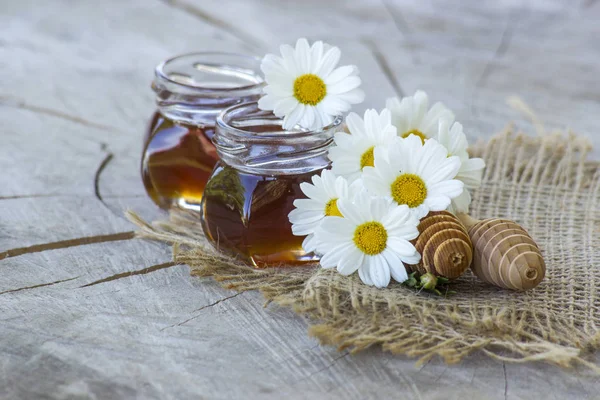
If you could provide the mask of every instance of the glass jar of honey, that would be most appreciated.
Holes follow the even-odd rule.
[[[156,94],[157,108],[145,137],[141,166],[142,179],[147,192],[154,202],[165,209],[175,205],[187,209],[199,210],[204,187],[219,157],[211,141],[214,131],[216,116],[223,110],[233,105],[257,100],[264,86],[264,80],[260,72],[260,58],[236,54],[204,52],[188,54],[175,57],[165,61],[156,67],[152,88]]]
[[[313,175],[330,166],[327,152],[333,141],[333,134],[341,129],[342,118],[338,116],[332,124],[319,131],[309,131],[299,128],[287,131],[282,128],[282,119],[275,116],[269,111],[261,111],[254,102],[234,106],[223,112],[217,119],[216,133],[212,140],[220,158],[206,186],[202,202],[202,224],[206,237],[218,249],[238,257],[256,267],[262,267],[301,263],[318,259],[314,254],[305,252],[302,248],[303,237],[293,235],[288,217],[295,199],[306,198],[300,188],[300,184],[309,181]]]

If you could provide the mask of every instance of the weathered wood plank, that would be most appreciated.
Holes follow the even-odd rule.
[[[373,349],[354,356],[319,345],[306,335],[306,323],[291,311],[273,306],[265,309],[259,293],[234,294],[209,281],[189,277],[187,267],[169,265],[170,251],[166,245],[117,238],[134,228],[120,214],[128,206],[152,219],[161,214],[144,195],[138,169],[141,137],[154,104],[149,85],[154,65],[169,55],[200,49],[260,52],[277,51],[277,46],[301,36],[326,40],[342,47],[345,62],[357,64],[362,72],[368,102],[355,110],[382,106],[386,97],[422,88],[454,109],[472,138],[490,136],[512,118],[527,128],[529,124],[503,104],[507,95],[520,94],[552,128],[569,124],[577,131],[589,133],[597,148],[598,96],[594,90],[600,60],[597,4],[536,1],[520,4],[436,1],[432,3],[367,0],[359,2],[309,0],[292,4],[270,0],[194,0],[78,2],[59,0],[46,4],[31,0],[0,4],[0,62],[5,78],[0,83],[0,115],[3,156],[0,160],[0,254],[11,249],[31,249],[7,255],[0,263],[0,397],[5,398],[275,398],[490,398],[595,398],[600,382],[583,371],[565,371],[539,364],[511,365],[474,355],[458,366],[447,366],[435,359],[417,370],[412,361]],[[89,244],[83,237],[113,240]]]

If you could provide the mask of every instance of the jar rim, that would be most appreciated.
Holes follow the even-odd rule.
[[[257,101],[235,105],[224,110],[217,116],[215,133],[211,139],[222,162],[235,168],[252,174],[281,175],[288,175],[312,172],[329,166],[328,150],[334,143],[334,135],[342,129],[343,116],[337,116],[331,124],[319,130],[312,130],[304,129],[298,125],[292,130],[287,130],[282,128],[283,118],[275,116],[272,111],[260,110]]]
[[[282,130],[278,132],[260,133],[250,131],[238,128],[234,126],[227,121],[227,117],[232,114],[241,109],[247,109],[253,112],[260,112],[263,118],[267,118],[271,120],[278,120],[283,121],[283,118],[275,116],[271,111],[261,110],[258,106],[258,102],[251,102],[243,103],[232,106],[220,112],[216,119],[217,132],[222,134],[224,130],[229,135],[234,136],[246,142],[253,142],[257,143],[264,142],[268,142],[274,140],[280,140],[284,138],[290,140],[322,135],[334,130],[340,127],[343,121],[343,115],[336,116],[332,122],[328,125],[319,130],[308,130],[304,129],[290,130]]]
[[[170,63],[189,57],[218,57],[220,56],[236,58],[240,60],[255,62],[259,68],[253,68],[257,76],[260,76],[260,67],[261,58],[257,56],[230,52],[210,51],[201,51],[197,52],[191,52],[177,55],[169,58],[163,61],[155,67],[155,74],[156,78],[167,81],[170,84],[183,88],[187,91],[192,91],[197,93],[210,94],[219,94],[232,93],[240,91],[250,91],[263,88],[266,84],[264,78],[259,82],[250,85],[231,87],[206,87],[188,84],[171,78],[165,71],[165,67]]]

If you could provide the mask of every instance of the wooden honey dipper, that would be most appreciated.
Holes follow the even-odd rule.
[[[471,240],[474,246],[474,250],[472,270],[479,279],[499,287],[516,290],[527,290],[535,287],[541,282],[545,275],[546,266],[539,248],[526,230],[513,221],[497,218],[486,219],[481,221],[473,218],[466,214],[457,214],[459,218],[467,229]]]
[[[473,257],[473,246],[467,231],[459,219],[449,212],[444,211],[440,212],[432,212],[422,219],[418,227],[419,235],[416,240],[411,241],[422,256],[419,264],[407,266],[412,272],[417,272],[422,275],[428,273],[451,279],[459,277],[471,264]]]

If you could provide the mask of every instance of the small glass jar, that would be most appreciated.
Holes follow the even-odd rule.
[[[152,88],[156,94],[157,110],[153,116],[144,140],[144,148],[141,164],[141,174],[147,192],[156,204],[164,208],[177,206],[189,209],[199,210],[204,187],[218,159],[217,151],[211,141],[214,131],[216,116],[223,110],[233,105],[257,100],[264,86],[264,80],[260,71],[260,58],[236,54],[205,52],[182,55],[167,60],[156,67]]]
[[[282,120],[268,111],[261,111],[255,102],[230,107],[217,118],[216,135],[212,138],[220,158],[205,189],[202,205],[202,224],[206,236],[213,245],[220,250],[239,257],[255,267],[275,266],[283,263],[292,264],[316,260],[317,256],[302,249],[303,237],[293,235],[288,217],[295,199],[306,198],[300,188],[301,183],[310,181],[313,175],[330,166],[327,152],[333,141],[333,134],[341,129],[342,118],[338,116],[332,124],[319,131],[307,131],[299,128],[289,131],[282,130]]]

